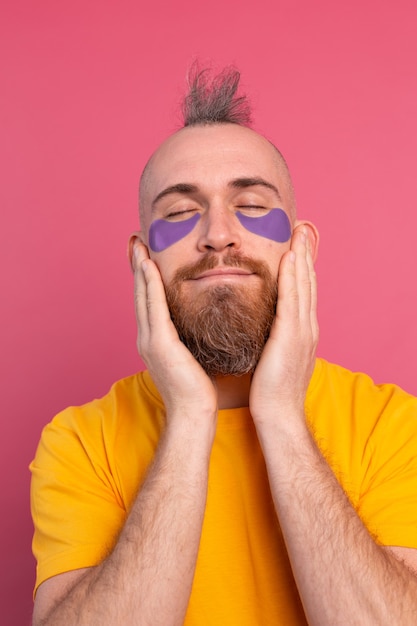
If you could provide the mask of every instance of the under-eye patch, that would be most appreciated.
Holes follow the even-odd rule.
[[[251,217],[237,211],[236,216],[244,228],[255,234],[280,243],[288,241],[291,236],[291,226],[287,215],[281,208],[273,208],[265,215]],[[149,234],[149,245],[152,251],[156,252],[160,252],[181,240],[191,232],[202,215],[196,212],[191,218],[177,222],[173,222],[162,219],[158,219],[151,223]]]
[[[255,234],[272,240],[281,243],[288,241],[291,236],[291,227],[289,219],[286,213],[281,208],[275,208],[270,210],[270,212],[261,216],[247,216],[238,211],[235,213],[243,227]]]
[[[200,214],[196,213],[191,218],[177,222],[172,222],[161,219],[156,220],[151,224],[149,234],[149,245],[152,251],[156,252],[160,252],[182,239],[192,231],[197,222],[200,218]]]

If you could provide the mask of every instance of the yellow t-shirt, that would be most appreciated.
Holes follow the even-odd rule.
[[[37,563],[37,586],[50,577],[66,571],[98,564],[111,550],[155,452],[164,422],[164,406],[149,374],[144,372],[117,382],[105,397],[80,407],[72,407],[57,415],[44,431],[32,465],[32,511],[35,527],[33,547]],[[270,494],[265,465],[248,408],[220,411],[210,465],[207,503],[195,576],[185,626],[207,626],[302,625],[306,623]],[[362,520],[380,544],[417,547],[417,400],[397,387],[390,385],[376,386],[365,374],[355,374],[318,358],[306,400],[306,414],[319,445]]]

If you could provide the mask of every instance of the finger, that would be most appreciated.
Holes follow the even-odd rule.
[[[150,332],[163,333],[165,329],[173,327],[166,299],[165,289],[158,268],[152,260],[148,259],[142,262],[142,271],[146,287],[146,300],[147,316]]]
[[[281,325],[286,322],[291,321],[298,320],[298,296],[296,282],[296,269],[295,267],[296,255],[294,251],[290,250],[283,255],[280,263],[278,277],[278,288],[277,317]]]
[[[132,262],[132,268],[135,272],[141,265],[143,260],[149,259],[149,255],[147,247],[138,239],[136,239],[133,245],[133,251],[131,256]]]
[[[303,225],[294,232],[291,249],[295,252],[296,258],[295,264],[296,272],[296,284],[298,295],[299,308],[298,317],[303,325],[307,324],[310,325],[311,303],[311,280],[310,271],[307,259],[308,251],[308,235]]]
[[[317,280],[310,242],[308,239],[307,250],[307,254],[306,258],[309,271],[311,288],[310,320],[314,339],[317,344],[319,333],[319,328],[317,314]]]
[[[135,310],[138,328],[138,329],[143,339],[149,328],[147,301],[147,287],[142,265],[143,262],[149,259],[148,252],[145,246],[138,241],[136,241],[133,248],[132,261],[132,268],[134,272],[134,292]]]

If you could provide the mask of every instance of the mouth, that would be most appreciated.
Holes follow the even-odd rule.
[[[218,266],[212,269],[207,270],[199,274],[191,279],[196,281],[201,280],[220,279],[224,280],[244,279],[254,275],[254,272],[237,267],[222,266]]]

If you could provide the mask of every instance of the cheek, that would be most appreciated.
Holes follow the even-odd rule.
[[[170,284],[173,278],[178,267],[177,262],[178,264],[178,259],[173,258],[169,251],[155,254],[151,253],[150,257],[153,261],[157,267],[163,283],[164,287]]]
[[[244,228],[253,233],[279,243],[284,243],[290,240],[291,234],[291,227],[289,219],[287,215],[282,209],[277,208],[272,210],[264,216],[258,217],[250,217],[238,212],[235,214]]]
[[[170,222],[163,220],[155,220],[151,225],[149,231],[149,247],[154,252],[159,252],[163,251],[172,245],[176,243],[188,235],[194,228],[200,217],[199,213],[190,218],[190,219],[178,222]]]

